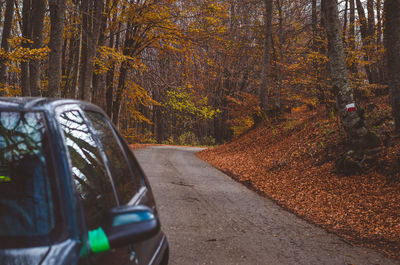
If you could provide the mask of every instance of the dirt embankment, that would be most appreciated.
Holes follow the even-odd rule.
[[[269,197],[284,207],[307,220],[341,236],[349,242],[375,248],[392,257],[400,259],[400,140],[389,136],[384,123],[374,127],[383,135],[382,150],[377,154],[367,155],[356,161],[361,166],[353,174],[339,173],[335,165],[336,158],[347,154],[348,150],[343,143],[343,134],[337,120],[315,111],[300,111],[289,115],[277,124],[269,123],[254,129],[230,143],[200,152],[198,156],[256,191]]]

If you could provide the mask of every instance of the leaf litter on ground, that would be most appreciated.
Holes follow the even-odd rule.
[[[335,158],[346,149],[343,141],[344,133],[339,130],[338,121],[316,111],[303,111],[288,114],[285,121],[273,125],[266,123],[253,129],[229,143],[199,152],[198,156],[252,189],[270,198],[283,207],[303,218],[341,236],[345,241],[377,249],[391,257],[400,259],[400,179],[398,175],[400,171],[400,141],[397,137],[387,141],[379,155],[367,165],[362,172],[348,176],[338,173],[335,166]],[[286,126],[290,123],[296,126]]]

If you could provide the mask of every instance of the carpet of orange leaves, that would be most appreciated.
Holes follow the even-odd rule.
[[[287,116],[285,120],[275,125],[267,124],[254,129],[230,143],[200,152],[198,156],[254,190],[272,199],[283,207],[303,218],[339,235],[351,244],[358,244],[374,248],[392,257],[400,259],[400,181],[388,181],[388,174],[384,174],[392,163],[399,163],[394,157],[400,157],[400,141],[395,144],[384,146],[379,159],[385,161],[386,168],[379,170],[372,165],[360,175],[344,176],[335,173],[335,158],[343,149],[340,139],[339,127],[337,121],[315,111],[298,111]],[[393,172],[389,174],[400,174]]]

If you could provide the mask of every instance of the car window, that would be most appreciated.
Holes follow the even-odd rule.
[[[141,186],[144,186],[148,188],[150,187],[148,183],[146,181],[141,170],[140,171],[140,167],[130,148],[123,140],[121,135],[118,135],[118,139],[119,138],[127,155],[127,159],[128,159],[130,165],[132,165],[132,167],[136,181],[140,184],[137,185]]]
[[[128,164],[120,142],[116,137],[114,130],[110,125],[105,116],[101,113],[90,111],[85,111],[86,114],[93,126],[96,134],[100,140],[109,161],[109,165],[115,184],[118,194],[120,203],[125,204],[129,202],[136,193],[138,188],[139,182],[136,183],[129,164]]]
[[[89,229],[94,229],[104,224],[104,218],[107,211],[111,208],[117,205],[110,177],[108,174],[99,150],[94,138],[91,134],[87,125],[78,111],[68,111],[59,115],[58,119],[64,133],[65,141],[68,148],[72,168],[73,180],[76,190],[82,202],[86,218],[87,225]]]
[[[31,243],[36,240],[37,244],[48,241],[47,237],[55,228],[57,218],[55,218],[55,201],[53,197],[54,191],[54,178],[48,173],[53,171],[49,170],[48,142],[47,131],[42,113],[34,112],[16,112],[0,111],[0,238],[6,236],[7,240],[0,240],[0,244],[11,243],[19,237],[20,241],[24,242],[21,246]]]

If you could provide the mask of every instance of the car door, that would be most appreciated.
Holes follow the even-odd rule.
[[[156,211],[153,195],[149,185],[132,153],[127,145],[112,125],[108,118],[101,112],[90,110],[85,110],[84,112],[94,129],[95,134],[98,138],[101,146],[107,158],[107,165],[110,170],[120,205],[144,205]],[[158,235],[150,239],[128,247],[125,253],[119,253],[119,255],[129,256],[129,260],[136,264],[151,264],[162,239],[161,231]]]

